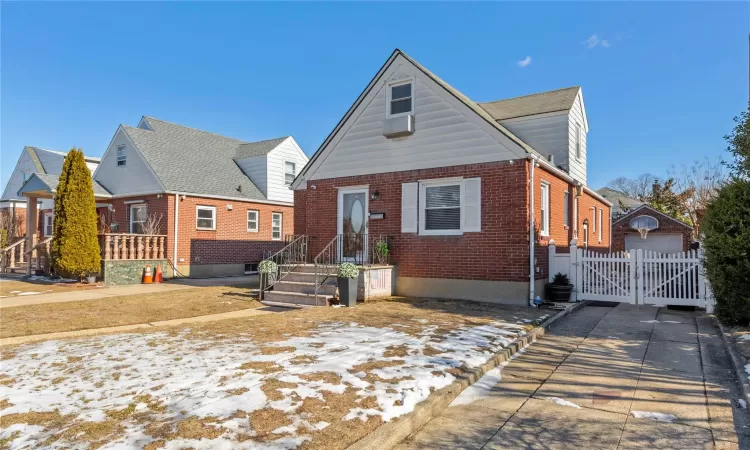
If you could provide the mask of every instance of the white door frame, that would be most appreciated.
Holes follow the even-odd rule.
[[[369,186],[359,186],[353,187],[339,188],[338,193],[337,216],[337,235],[343,235],[343,200],[344,194],[351,194],[360,193],[364,194],[364,235],[368,235],[369,217]],[[367,244],[366,241],[363,250],[363,260],[367,262]],[[343,242],[339,241],[339,245],[338,254],[342,256],[342,260],[346,261],[350,258],[343,258],[342,250],[341,246]]]

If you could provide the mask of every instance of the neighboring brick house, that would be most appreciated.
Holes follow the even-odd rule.
[[[543,286],[547,278],[547,247],[552,239],[565,252],[573,238],[593,249],[608,250],[610,243],[610,203],[586,186],[586,134],[588,127],[581,89],[577,87],[488,103],[475,103],[397,49],[389,58],[292,184],[295,197],[295,234],[312,237],[310,253],[315,255],[338,234],[350,231],[389,236],[392,262],[396,265],[395,293],[399,295],[473,299],[526,304],[530,296],[543,295]]]
[[[277,251],[283,247],[284,236],[292,234],[294,221],[293,194],[289,186],[308,159],[291,136],[253,143],[229,138],[144,116],[136,127],[120,125],[93,175],[95,193],[102,226],[111,232],[142,234],[148,218],[158,218],[160,223],[158,234],[165,235],[165,256],[182,275],[196,277],[238,275],[254,270],[264,254]],[[53,197],[58,177],[32,176],[18,191],[23,195]]]
[[[15,218],[16,226],[19,236],[26,233],[25,219],[26,213],[26,199],[16,193],[33,174],[56,175],[60,174],[66,153],[32,146],[25,146],[21,153],[13,171],[10,175],[0,199],[0,214],[7,214],[11,217]],[[53,206],[52,199],[41,199],[38,205],[40,212],[39,221],[51,225],[50,216]],[[86,156],[85,160],[88,167],[93,172],[100,162],[100,158]]]
[[[689,251],[693,242],[693,228],[685,223],[671,217],[659,211],[648,205],[643,204],[614,220],[612,227],[612,251],[619,251],[639,249],[649,250],[669,254]],[[636,227],[645,226],[652,229],[647,233],[646,238],[642,238]]]

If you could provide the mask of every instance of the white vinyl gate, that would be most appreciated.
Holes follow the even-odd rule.
[[[663,306],[670,305],[682,305],[706,308],[709,313],[713,311],[713,301],[710,295],[710,290],[704,278],[700,252],[695,250],[671,254],[664,254],[640,249],[627,252],[596,252],[577,248],[573,243],[568,254],[557,254],[554,244],[550,245],[550,267],[549,276],[550,282],[557,272],[567,274],[574,285],[574,301],[599,300]]]

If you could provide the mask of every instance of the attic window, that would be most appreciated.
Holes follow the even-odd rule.
[[[388,85],[388,95],[389,99],[388,104],[388,109],[389,117],[392,117],[409,114],[413,113],[413,103],[412,80],[407,81],[402,81],[394,83]]]
[[[118,145],[117,148],[116,158],[117,162],[117,166],[126,166],[126,162],[125,147],[124,145]]]
[[[295,178],[295,171],[296,167],[294,162],[285,161],[284,166],[284,177],[286,185],[291,185]]]

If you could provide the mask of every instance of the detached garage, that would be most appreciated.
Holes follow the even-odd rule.
[[[665,214],[647,205],[642,205],[615,220],[612,225],[612,251],[617,251],[641,249],[665,253],[677,253],[689,250],[692,242],[692,227]]]

